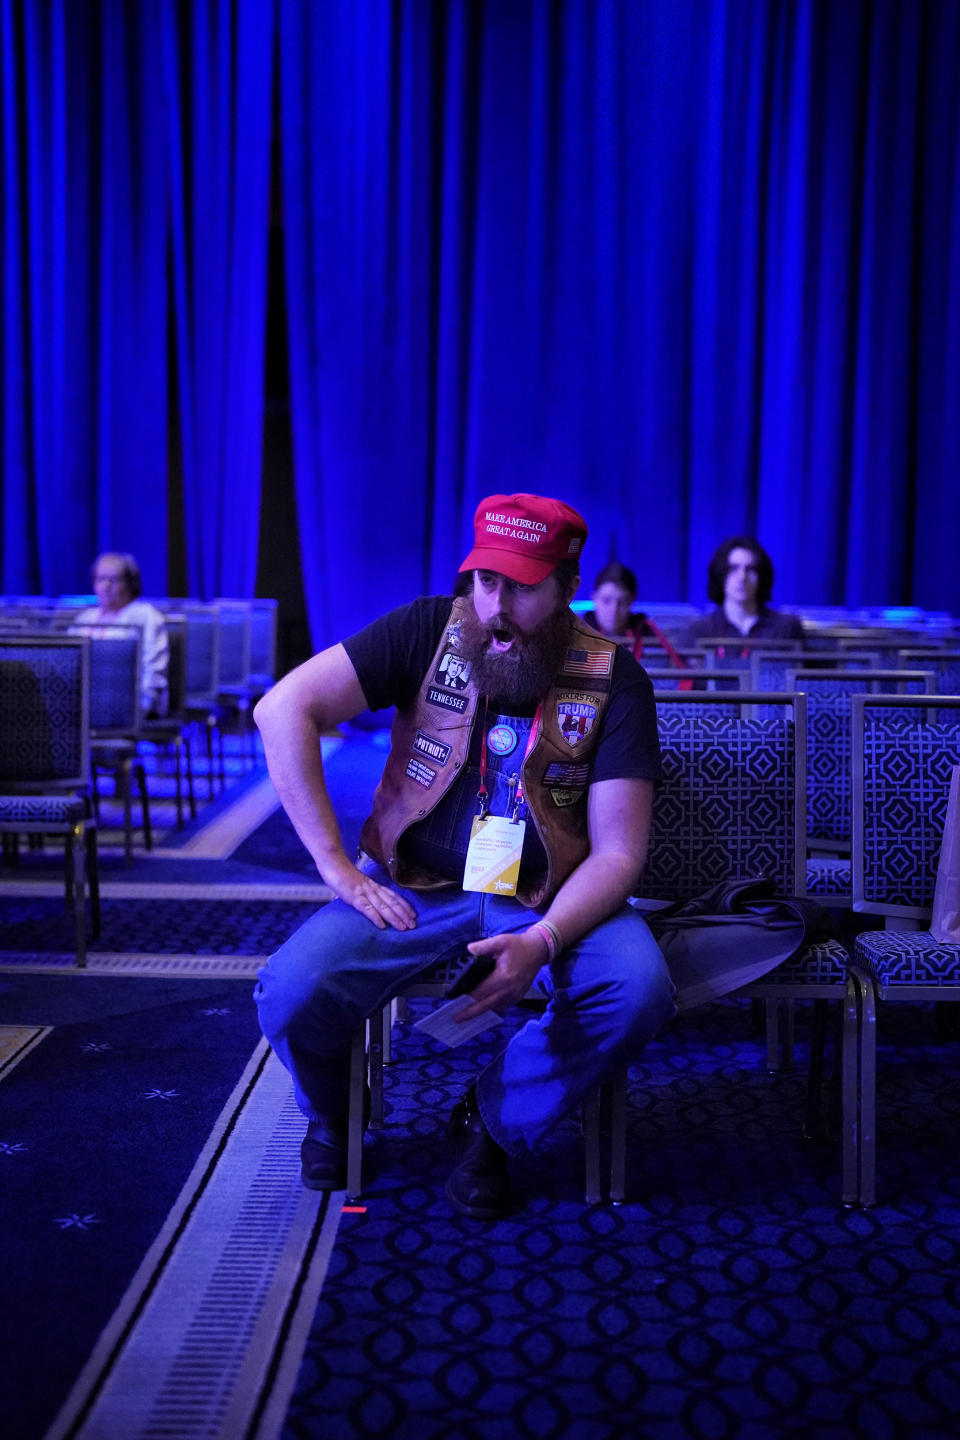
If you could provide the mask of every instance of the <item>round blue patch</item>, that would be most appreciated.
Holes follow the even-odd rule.
[[[502,723],[493,725],[488,733],[488,745],[493,752],[500,756],[507,756],[516,748],[518,741],[517,732],[509,725]]]

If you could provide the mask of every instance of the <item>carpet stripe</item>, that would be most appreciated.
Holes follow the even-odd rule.
[[[174,975],[186,978],[253,978],[267,957],[263,955],[207,955],[126,953],[88,954],[88,964],[83,970],[77,969],[75,953],[15,952],[0,952],[0,972],[22,973],[26,972],[71,973],[81,978],[86,975],[132,975],[160,977]]]
[[[0,1080],[4,1079],[48,1034],[52,1033],[52,1027],[18,1026],[2,1025],[0,1029]]]
[[[221,884],[192,882],[102,881],[100,885],[100,899],[144,899],[267,900],[311,901],[318,904],[330,902],[334,897],[333,892],[321,882],[280,882]],[[4,879],[0,897],[62,899],[64,891],[63,881],[8,881]]]
[[[269,777],[264,777],[221,814],[211,819],[198,833],[178,848],[167,850],[159,848],[154,852],[159,858],[180,858],[190,855],[205,858],[225,858],[279,807],[279,801]]]
[[[157,1440],[161,1437],[274,1440],[283,1422],[337,1232],[343,1196],[306,1191],[299,1185],[299,1147],[305,1123],[293,1099],[289,1076],[262,1042],[224,1109],[177,1202],[45,1440]]]

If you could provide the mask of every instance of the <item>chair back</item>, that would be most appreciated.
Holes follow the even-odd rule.
[[[142,721],[141,680],[141,658],[142,632],[139,626],[109,625],[88,627],[91,643],[90,682],[90,725],[92,740],[132,736],[140,729]]]
[[[852,820],[850,738],[851,697],[857,694],[932,693],[935,679],[931,671],[873,670],[858,671],[797,669],[787,672],[786,689],[803,691],[807,696],[807,843],[817,847],[846,851],[851,842]]]
[[[84,788],[89,782],[90,737],[89,720],[90,668],[90,641],[85,637],[0,635],[0,788],[7,793],[28,793],[50,789],[69,791]]]
[[[960,765],[960,697],[926,696],[922,697],[859,695],[851,697],[853,824],[852,848],[853,908],[855,912],[929,920],[953,766]]]
[[[709,668],[727,669],[744,667],[750,669],[753,656],[764,652],[780,654],[795,653],[797,665],[802,664],[802,641],[764,637],[752,638],[748,635],[741,637],[701,637],[696,640],[697,647],[703,657],[703,663]]]
[[[792,670],[822,670],[841,667],[846,670],[875,668],[880,663],[874,652],[855,652],[823,651],[801,654],[796,651],[759,649],[752,651],[749,657],[752,689],[774,691],[788,689],[787,677]]]
[[[642,664],[656,691],[677,690],[681,684],[687,689],[697,692],[708,692],[750,689],[750,672],[746,669],[701,669],[693,671],[686,671],[671,666],[647,664],[645,654]]]
[[[723,881],[770,876],[782,895],[803,895],[805,884],[805,821],[804,768],[805,696],[741,692],[731,715],[731,693],[670,692],[657,695],[663,778],[655,797],[648,861],[636,893],[638,897],[659,900],[686,900]]]
[[[183,615],[164,614],[164,622],[168,639],[168,708],[166,720],[183,722],[186,700],[186,619]]]
[[[212,605],[188,604],[178,610],[185,618],[186,678],[186,700],[188,707],[211,706],[215,703],[219,685],[220,626],[217,608]]]
[[[898,652],[897,664],[907,669],[932,670],[935,676],[935,689],[938,694],[956,696],[960,695],[960,650],[952,648],[936,649],[906,649]]]
[[[250,669],[250,603],[243,601],[221,600],[214,603],[219,621],[219,692],[224,693],[245,689]]]
[[[250,632],[248,684],[255,688],[267,689],[276,680],[278,601],[258,598],[250,602]]]

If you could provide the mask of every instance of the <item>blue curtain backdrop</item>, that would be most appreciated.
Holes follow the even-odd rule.
[[[270,163],[273,6],[206,0],[182,7],[165,0],[77,5],[70,0],[1,0],[3,61],[1,246],[3,267],[2,476],[2,587],[5,592],[54,594],[89,588],[88,563],[105,546],[136,552],[148,593],[168,594],[170,572],[183,574],[190,594],[254,593],[262,451],[268,176]]]
[[[254,593],[261,495],[269,163],[278,164],[299,558],[314,645],[327,643],[389,604],[450,584],[479,497],[496,490],[547,489],[581,506],[591,522],[586,580],[614,553],[637,568],[644,599],[704,601],[706,559],[716,540],[739,528],[758,530],[777,562],[776,600],[798,604],[909,604],[958,611],[954,554],[960,521],[960,5],[956,0],[484,0],[216,0],[75,6],[64,0],[2,0],[2,586],[7,591],[76,589],[100,544],[137,549],[154,592],[180,572],[194,594]]]

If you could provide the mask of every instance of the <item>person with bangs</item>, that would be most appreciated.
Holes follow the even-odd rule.
[[[737,535],[726,539],[715,551],[708,566],[708,596],[715,608],[706,615],[691,622],[680,637],[680,649],[693,648],[700,639],[765,640],[803,641],[804,627],[798,616],[772,609],[769,604],[773,592],[774,570],[772,560],[761,544],[753,536]]]

